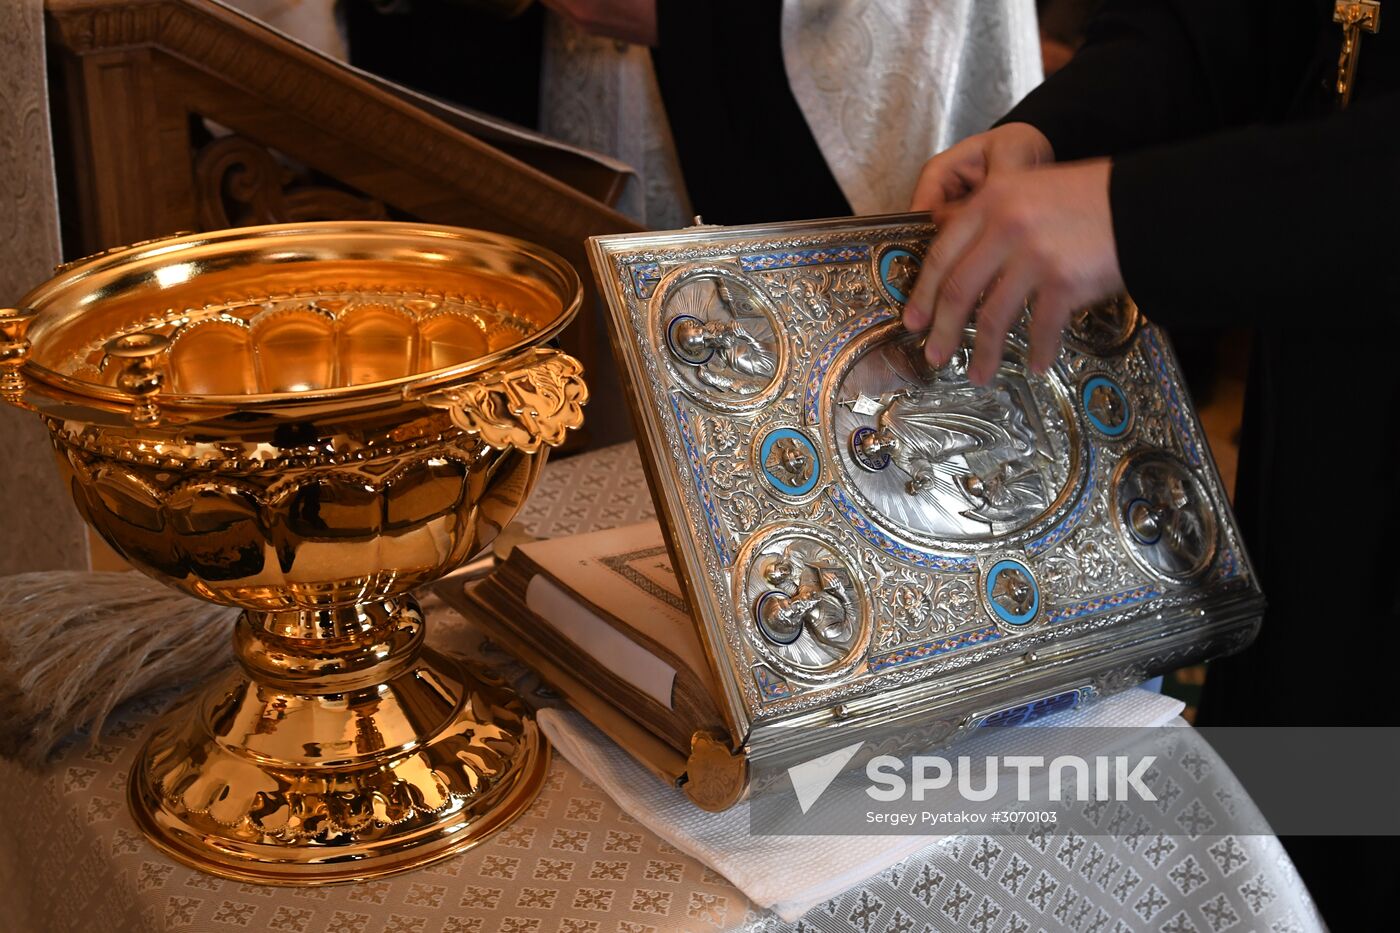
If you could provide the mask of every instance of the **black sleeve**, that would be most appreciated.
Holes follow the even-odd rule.
[[[1120,265],[1127,287],[1149,316],[1165,324],[1244,322],[1285,324],[1302,311],[1350,308],[1369,314],[1400,301],[1400,265],[1394,263],[1384,226],[1400,212],[1400,91],[1359,98],[1346,112],[1300,119],[1296,115],[1324,113],[1331,100],[1323,82],[1335,60],[1339,34],[1322,5],[1292,0],[1274,0],[1263,6],[1243,0],[1127,0],[1106,5],[1082,53],[1002,120],[1030,122],[1047,134],[1059,160],[1112,155],[1110,200]],[[1389,50],[1373,40],[1371,66],[1390,64]]]
[[[1110,201],[1121,270],[1129,290],[1151,318],[1167,324],[1235,321],[1287,326],[1301,312],[1396,315],[1400,297],[1400,263],[1396,263],[1392,229],[1400,205],[1400,91],[1355,102],[1348,110],[1327,117],[1277,125],[1257,125],[1115,158],[1110,181]]]
[[[1000,121],[1031,123],[1047,135],[1059,161],[1114,154],[1282,115],[1311,77],[1309,70],[1317,44],[1317,4],[1311,0],[1108,0],[1087,27],[1085,43],[1073,59]]]

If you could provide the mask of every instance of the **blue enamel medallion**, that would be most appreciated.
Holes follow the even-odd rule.
[[[759,447],[758,460],[765,478],[778,492],[792,496],[802,496],[812,491],[817,485],[820,475],[820,459],[814,444],[800,431],[790,428],[777,428],[765,435]]]
[[[1091,425],[1102,434],[1109,437],[1120,437],[1127,429],[1131,420],[1131,408],[1126,394],[1118,384],[1105,376],[1094,376],[1084,383],[1081,395],[1084,412]]]
[[[994,564],[985,577],[984,590],[987,605],[1000,620],[1011,625],[1025,625],[1036,617],[1039,607],[1039,592],[1038,585],[1028,567],[1019,561],[1008,559],[1003,559]]]
[[[901,303],[907,302],[908,295],[921,264],[920,258],[908,250],[897,248],[886,251],[879,259],[879,272],[880,280],[891,296]]]
[[[875,429],[869,426],[860,426],[852,434],[850,440],[851,453],[858,465],[867,470],[877,472],[884,470],[891,462],[891,455],[884,451],[874,456],[869,455],[864,448],[863,442],[869,437],[875,434]]]

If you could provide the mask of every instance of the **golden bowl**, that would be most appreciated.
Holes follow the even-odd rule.
[[[188,864],[227,877],[270,883],[322,883],[379,877],[461,851],[519,814],[538,793],[548,766],[548,749],[518,698],[500,684],[423,646],[424,619],[410,592],[455,568],[491,542],[527,497],[548,454],[581,419],[587,395],[578,361],[545,345],[575,316],[582,297],[577,274],[557,256],[518,240],[474,231],[411,224],[354,222],[268,226],[164,238],[72,262],[0,316],[0,397],[39,413],[50,430],[60,465],[83,517],[136,568],[195,597],[243,609],[234,634],[239,668],[166,716],[145,745],[130,776],[129,799],[138,824],[159,847]]]

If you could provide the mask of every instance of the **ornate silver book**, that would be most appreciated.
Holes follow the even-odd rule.
[[[590,241],[591,261],[610,308],[610,325],[664,532],[719,689],[729,748],[739,758],[803,759],[870,730],[907,726],[912,740],[934,745],[975,727],[1069,705],[1139,682],[1156,673],[1243,647],[1256,632],[1264,602],[1166,338],[1125,299],[1077,313],[1055,366],[1042,378],[1026,367],[1026,316],[1013,331],[996,381],[985,389],[968,381],[966,349],[935,370],[898,318],[934,231],[922,214],[602,237]]]

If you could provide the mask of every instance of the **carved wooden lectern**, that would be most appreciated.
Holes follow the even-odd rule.
[[[46,0],[53,117],[67,258],[182,230],[206,230],[236,225],[328,219],[402,219],[478,228],[514,235],[549,248],[585,271],[584,240],[591,235],[635,230],[636,224],[609,206],[620,190],[626,167],[533,142],[527,134],[495,133],[488,144],[469,116],[426,105],[314,52],[211,0]],[[593,395],[585,444],[617,441],[629,432],[597,304],[590,293],[588,306],[562,340],[585,365]]]

